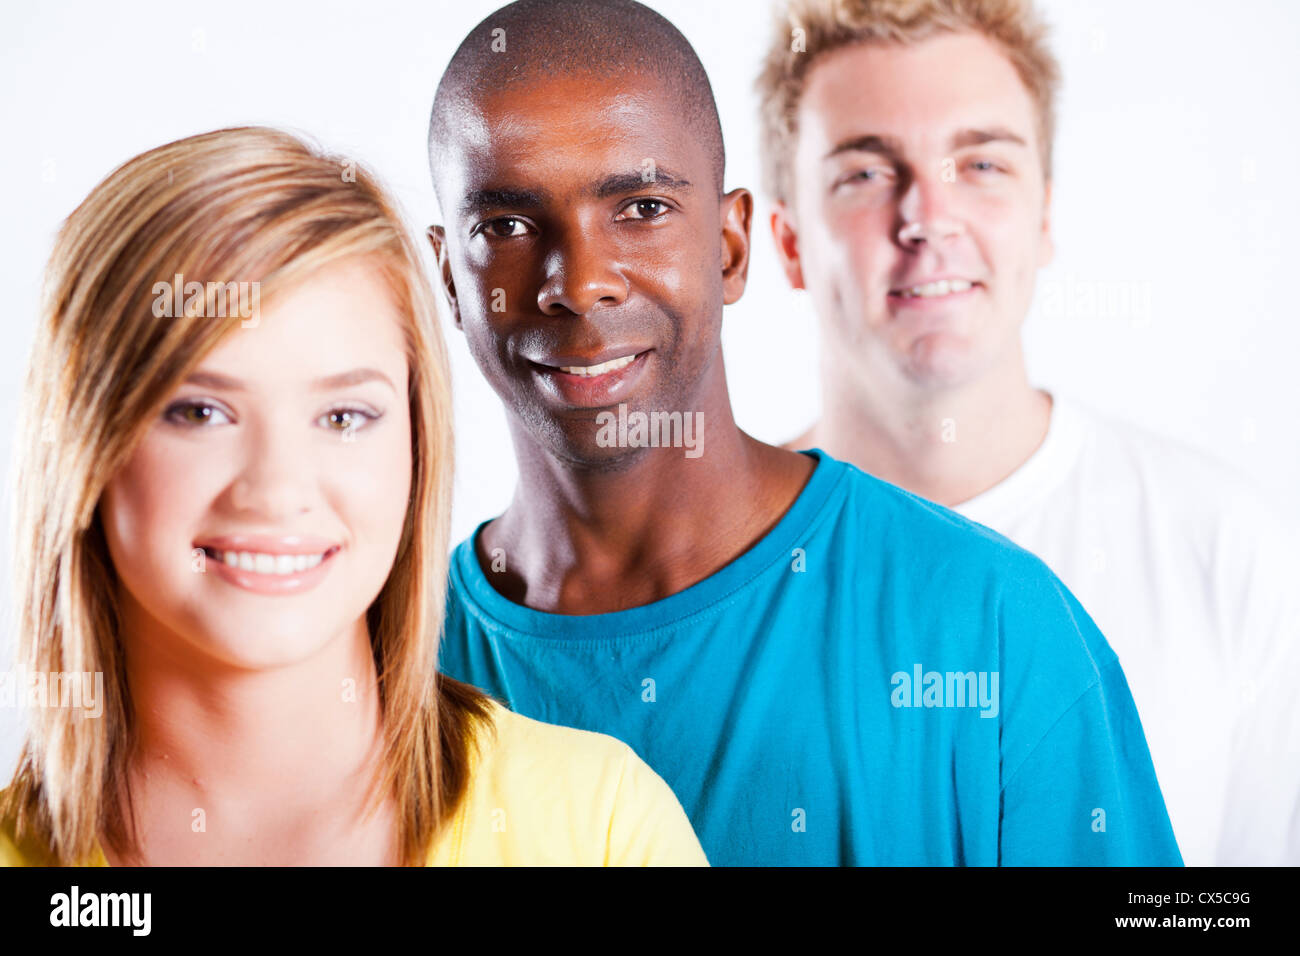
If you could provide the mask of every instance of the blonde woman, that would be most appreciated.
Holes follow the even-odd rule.
[[[452,452],[449,374],[430,287],[396,209],[370,174],[276,130],[242,127],[191,137],[145,153],[114,171],[70,216],[55,244],[27,387],[15,487],[19,667],[33,688],[60,685],[34,708],[17,772],[0,799],[0,864],[124,865],[704,864],[702,851],[674,794],[624,743],[515,716],[470,686],[435,675],[447,569]]]

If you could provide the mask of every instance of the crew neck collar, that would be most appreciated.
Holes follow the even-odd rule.
[[[792,550],[806,540],[808,528],[848,470],[845,465],[818,448],[800,452],[814,458],[817,464],[797,498],[775,526],[746,551],[710,576],[677,593],[645,605],[619,611],[592,615],[567,615],[544,612],[508,600],[490,584],[478,561],[476,545],[483,528],[493,519],[485,521],[456,549],[452,564],[453,586],[470,596],[474,610],[513,631],[556,640],[579,641],[632,636],[674,626],[735,596],[744,586],[777,561],[790,561]]]

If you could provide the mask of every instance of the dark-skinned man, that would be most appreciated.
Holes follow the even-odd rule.
[[[804,455],[767,446],[739,430],[731,413],[720,341],[723,306],[740,299],[747,274],[752,197],[745,189],[723,192],[723,138],[706,75],[688,43],[668,21],[636,2],[521,2],[490,15],[463,41],[439,84],[430,127],[431,166],[445,224],[429,230],[456,323],[506,410],[521,477],[509,509],[480,528],[454,552],[442,668],[541,720],[612,734],[626,741],[675,788],[713,864],[1173,864],[1181,862],[1133,702],[1117,660],[1080,605],[1040,561],[989,531],[816,451]]]

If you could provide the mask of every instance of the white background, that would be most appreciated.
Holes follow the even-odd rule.
[[[1299,5],[1280,0],[1242,0],[1230,6],[1204,0],[1054,0],[1044,3],[1065,77],[1057,140],[1054,198],[1055,263],[1043,273],[1025,335],[1032,380],[1213,452],[1237,465],[1290,506],[1299,477],[1295,231],[1300,226]],[[58,224],[113,167],[148,148],[191,134],[231,125],[268,124],[303,132],[370,165],[397,195],[416,230],[438,219],[425,153],[428,114],[437,79],[464,34],[499,3],[437,0],[295,3],[241,0],[183,3],[144,0],[115,4],[88,1],[13,5],[0,38],[0,171],[4,208],[0,223],[0,283],[10,300],[0,319],[0,465],[8,468],[20,386],[32,335],[41,273]],[[740,426],[760,438],[778,443],[799,433],[817,414],[816,326],[804,295],[788,291],[773,254],[760,194],[748,293],[727,314],[723,337],[733,401]],[[754,76],[769,35],[768,0],[651,0],[693,42],[713,82],[728,145],[727,187],[759,187]],[[458,332],[447,326],[454,366],[458,451],[455,540],[508,503],[516,472],[500,405],[477,372]],[[0,781],[6,778],[17,748],[17,712],[0,709]],[[0,554],[0,609],[8,619],[8,537]],[[0,644],[5,669],[12,637],[7,623]],[[0,514],[9,528],[10,501],[4,497]]]

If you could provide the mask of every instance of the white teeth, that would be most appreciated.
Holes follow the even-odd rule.
[[[950,280],[943,279],[915,286],[900,291],[904,297],[935,297],[967,291],[972,287],[972,283],[966,280],[956,279]]]
[[[633,354],[593,366],[579,367],[561,367],[560,370],[566,373],[585,377],[596,376],[625,367],[635,360],[637,355]]]
[[[237,567],[245,571],[271,575],[287,575],[301,572],[316,566],[324,559],[325,554],[304,555],[272,554],[241,551],[228,551],[224,552],[209,548],[214,560],[219,561],[230,567]]]

